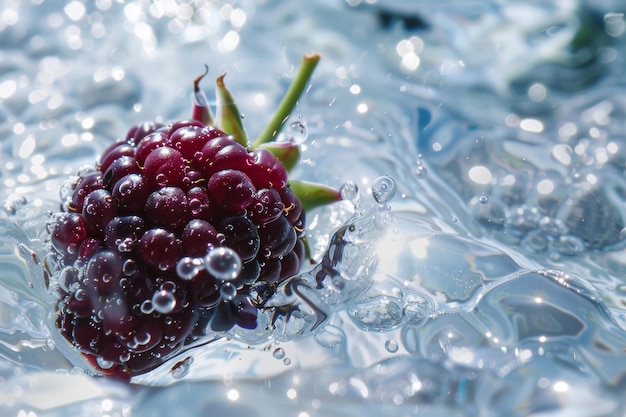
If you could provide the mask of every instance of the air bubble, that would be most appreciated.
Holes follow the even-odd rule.
[[[226,281],[235,279],[240,273],[242,266],[242,261],[238,254],[232,249],[225,247],[218,247],[210,250],[204,259],[205,267],[209,273],[218,279],[224,280]]]
[[[224,282],[220,287],[220,293],[222,297],[225,301],[230,301],[234,299],[237,293],[237,288],[230,282]]]
[[[154,307],[151,300],[146,300],[144,301],[143,301],[140,307],[140,311],[144,314],[150,314],[154,311]]]
[[[77,245],[73,243],[69,245],[68,246],[66,249],[67,253],[70,254],[76,254],[77,250]]]
[[[139,331],[135,333],[133,340],[135,342],[136,346],[136,347],[148,345],[152,339],[153,336],[147,331]]]
[[[190,280],[194,278],[198,274],[200,270],[204,265],[204,261],[200,258],[184,257],[178,261],[176,268],[177,275],[184,280]]]
[[[132,275],[137,272],[138,268],[137,267],[136,261],[132,259],[128,259],[123,263],[122,268],[122,272],[125,276],[129,276]]]
[[[283,348],[279,347],[275,349],[272,354],[274,358],[278,359],[282,359],[285,358],[285,352]]]
[[[101,369],[109,369],[113,367],[114,365],[114,363],[105,359],[100,356],[99,355],[96,359],[96,361],[98,365]]]
[[[412,325],[422,324],[428,317],[426,309],[422,302],[414,301],[416,302],[408,302],[405,306],[403,310],[404,319]]]
[[[387,340],[385,343],[385,348],[388,352],[392,353],[396,353],[397,352],[399,347],[397,342],[393,340]]]
[[[394,179],[388,176],[381,176],[374,180],[372,187],[372,193],[374,198],[377,203],[381,204],[385,203],[391,199],[394,195],[396,190],[396,183]]]
[[[283,361],[284,365],[285,365],[289,366],[291,363],[291,359],[289,358],[284,358]]]
[[[164,290],[160,290],[155,293],[152,298],[152,305],[154,310],[162,314],[166,314],[172,312],[176,305],[176,299],[173,293],[169,291]]]
[[[166,175],[162,173],[158,174],[157,174],[155,178],[156,181],[159,186],[166,186],[168,181],[168,179]]]
[[[297,120],[289,124],[287,131],[287,139],[292,142],[296,144],[303,144],[306,140],[308,136],[308,127],[306,122],[301,115]]]
[[[355,183],[351,181],[347,181],[340,189],[340,194],[343,200],[349,201],[356,205],[358,202],[360,196],[358,187]]]
[[[86,299],[87,298],[87,294],[86,293],[82,288],[80,288],[76,290],[74,294],[76,300],[78,301],[82,301]]]
[[[489,202],[489,197],[485,195],[481,195],[478,199],[478,200],[481,204],[485,204]]]
[[[121,183],[119,187],[119,191],[120,195],[125,196],[131,194],[133,188],[133,184],[131,180],[125,180],[125,181]]]

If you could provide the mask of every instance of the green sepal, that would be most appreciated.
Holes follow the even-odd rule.
[[[300,146],[292,142],[269,142],[258,145],[258,148],[265,149],[269,151],[284,165],[288,172],[292,170],[298,163],[300,156]]]
[[[217,87],[216,91],[217,105],[217,113],[216,117],[217,121],[217,127],[234,138],[237,142],[244,146],[248,146],[248,141],[243,124],[241,114],[232,95],[225,85],[224,82],[225,73],[218,77],[216,81]]]
[[[330,204],[342,200],[339,190],[322,184],[305,181],[295,180],[289,180],[289,185],[302,204],[304,210],[307,211],[314,208]]]
[[[210,109],[207,98],[202,90],[199,86],[200,81],[207,75],[209,70],[208,65],[205,65],[205,72],[194,79],[193,83],[192,106],[192,119],[203,123],[208,126],[214,125],[214,118]]]

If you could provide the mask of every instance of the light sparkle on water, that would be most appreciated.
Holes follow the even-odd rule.
[[[539,74],[509,91],[506,84],[546,57],[523,42],[532,34],[534,45],[548,51],[570,31],[563,4],[558,7],[559,27],[540,6],[519,7],[518,14],[503,6],[515,20],[476,20],[440,13],[427,23],[438,29],[436,38],[428,30],[405,31],[402,18],[393,17],[389,32],[372,25],[376,18],[358,23],[377,32],[378,49],[352,55],[352,42],[360,43],[358,26],[333,27],[329,22],[324,36],[307,39],[278,34],[282,16],[292,16],[295,26],[320,20],[323,5],[301,5],[297,13],[264,3],[251,8],[246,2],[133,1],[96,0],[93,4],[73,0],[35,20],[60,35],[58,43],[39,33],[29,33],[20,47],[32,52],[22,69],[0,78],[0,97],[8,110],[0,108],[0,122],[7,133],[2,172],[3,193],[30,196],[35,188],[44,197],[13,205],[24,227],[30,227],[34,208],[49,209],[57,194],[53,181],[77,170],[66,163],[91,161],[93,150],[115,139],[127,118],[177,114],[179,110],[150,74],[154,64],[176,61],[178,51],[202,51],[202,60],[213,59],[248,76],[251,57],[267,56],[273,69],[289,74],[290,49],[326,46],[338,35],[303,106],[310,131],[301,175],[344,183],[351,178],[372,200],[371,181],[384,173],[396,178],[403,197],[388,204],[417,215],[412,224],[428,224],[433,232],[404,243],[401,233],[383,237],[375,285],[388,285],[357,300],[372,319],[387,318],[390,328],[372,344],[347,314],[336,318],[334,339],[318,337],[329,345],[323,354],[345,349],[353,360],[374,360],[377,348],[385,355],[406,350],[414,357],[441,357],[464,366],[475,366],[475,379],[485,374],[492,355],[508,360],[504,376],[517,377],[515,364],[523,363],[525,375],[532,374],[533,386],[555,393],[565,408],[578,380],[547,366],[555,375],[538,378],[533,369],[536,361],[557,356],[553,334],[522,312],[527,304],[541,309],[542,317],[575,328],[578,317],[567,304],[559,305],[574,288],[570,279],[555,282],[567,292],[525,297],[520,287],[504,290],[524,278],[549,291],[549,277],[520,276],[512,260],[488,247],[467,243],[477,236],[497,247],[503,245],[519,259],[529,256],[542,265],[595,270],[593,265],[585,265],[586,251],[572,260],[565,255],[552,265],[546,251],[566,253],[559,243],[585,231],[574,222],[560,223],[567,204],[583,214],[590,203],[566,192],[575,188],[618,190],[622,184],[604,175],[621,165],[623,104],[601,89],[592,101],[580,93],[577,104],[558,100],[567,93]],[[436,397],[429,388],[446,388],[441,380],[424,374],[429,367],[412,368],[408,360],[395,370],[379,363],[371,374],[367,365],[349,379],[316,383],[334,396],[360,395],[365,398],[382,391],[379,400],[399,407]],[[278,397],[299,403],[294,415],[306,417],[324,409],[325,401],[307,398],[307,373],[299,384],[271,379]],[[614,276],[625,261],[598,241],[594,260],[607,271],[579,279],[603,297],[605,284],[599,277]],[[525,320],[524,327],[501,328],[487,316],[465,321],[457,308],[472,314],[475,304],[485,310],[501,304]],[[601,29],[615,42],[599,49],[618,58],[623,51],[624,15],[606,12]],[[9,1],[0,14],[0,31],[4,34],[23,27],[31,10]],[[264,84],[251,86],[251,106],[270,112],[279,82],[269,76]],[[493,88],[506,96],[504,109],[489,102],[464,101],[469,85],[483,92]],[[354,12],[365,15],[375,1],[348,1],[348,9],[335,12],[350,23]],[[352,177],[324,168],[325,161],[349,160],[356,164]],[[429,174],[417,185],[410,182],[415,169],[417,145]],[[481,196],[479,208],[491,211],[478,222],[463,204],[475,196]],[[423,343],[423,334],[437,334],[441,322],[447,336],[443,357],[440,344]],[[610,192],[605,199],[601,193],[589,200],[597,210],[612,206],[619,194]],[[196,379],[206,360],[218,363],[224,349],[214,349],[212,358],[200,357],[189,372]],[[300,367],[304,357],[290,345],[289,357],[271,361],[281,373],[287,358]],[[545,34],[516,25],[526,15],[550,28]],[[93,404],[110,414],[117,402],[102,393]],[[380,383],[387,374],[399,382],[406,371],[405,392],[393,392],[391,384]],[[225,402],[241,401],[244,387],[220,392]],[[324,212],[315,214],[310,222],[312,234],[324,228]],[[416,107],[424,108],[432,119],[414,126]],[[413,272],[406,275],[406,263],[393,263],[394,255],[404,250]],[[100,88],[107,90],[98,100],[115,97],[102,106],[88,101]],[[445,370],[450,381],[471,384],[473,379],[454,380],[460,375],[457,368]],[[171,78],[176,97],[187,95],[186,85]],[[261,31],[268,38],[250,43],[248,28]],[[571,369],[592,369],[579,355],[575,356]],[[524,349],[517,349],[508,334],[523,334]],[[403,320],[412,323],[400,338],[390,334],[402,327]],[[579,309],[589,300],[580,294],[571,301]],[[331,210],[333,224],[340,225],[343,213]],[[231,365],[247,361],[247,356],[233,354]],[[472,342],[464,347],[453,336],[467,336]],[[167,311],[170,296],[155,300]],[[598,318],[596,330],[602,333],[608,325]],[[503,142],[525,145],[518,148],[498,147]],[[75,84],[85,85],[85,95],[76,94]],[[601,334],[585,334],[586,341],[602,338]],[[455,395],[456,405],[465,406],[463,395]],[[29,361],[28,350],[21,345],[23,361]],[[180,72],[197,63],[189,58]],[[462,179],[445,176],[449,172],[461,173]],[[264,47],[269,45],[281,45],[280,52]],[[524,55],[523,65],[509,65]],[[485,135],[477,143],[474,129]],[[503,128],[490,137],[490,127]],[[465,136],[473,145],[463,149]],[[326,145],[338,146],[324,155]],[[410,331],[421,332],[413,341]],[[125,42],[114,44],[116,34]],[[522,332],[538,326],[535,333]]]

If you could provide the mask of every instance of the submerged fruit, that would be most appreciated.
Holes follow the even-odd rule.
[[[73,186],[73,193],[53,221],[50,240],[52,249],[59,255],[58,270],[74,268],[73,281],[58,286],[57,325],[62,333],[101,373],[129,377],[149,371],[174,355],[187,343],[206,333],[227,331],[233,327],[256,328],[258,311],[280,283],[297,272],[304,256],[302,239],[305,225],[303,201],[292,191],[287,169],[278,157],[287,154],[292,167],[293,152],[284,153],[284,145],[276,155],[262,146],[273,139],[286,116],[278,114],[272,135],[260,137],[252,146],[248,142],[222,76],[218,80],[218,94],[228,107],[217,124],[233,128],[229,133],[214,125],[204,97],[195,82],[193,119],[164,124],[144,123],[131,127],[123,139],[104,150],[93,172],[82,174]],[[326,187],[300,184],[297,188],[322,190],[321,204],[340,199],[339,193]],[[304,57],[308,74],[298,80],[300,93],[319,56]]]

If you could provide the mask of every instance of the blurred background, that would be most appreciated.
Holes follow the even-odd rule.
[[[8,416],[168,416],[182,411],[185,415],[312,416],[398,415],[462,416],[623,416],[626,385],[626,255],[624,251],[626,140],[626,6],[622,0],[439,0],[324,0],[318,1],[202,0],[0,0],[0,230],[0,264],[4,274],[0,281],[0,414]],[[31,254],[42,254],[48,214],[59,209],[59,190],[68,177],[93,161],[111,142],[124,136],[128,126],[144,120],[189,118],[192,81],[208,65],[211,71],[201,87],[212,98],[214,77],[227,71],[226,80],[245,117],[247,132],[252,138],[261,131],[293,77],[303,53],[320,52],[322,59],[290,122],[296,124],[304,142],[302,162],[294,176],[339,187],[351,180],[367,202],[374,179],[385,174],[395,179],[398,191],[389,203],[411,242],[422,242],[411,254],[375,246],[383,257],[374,271],[376,292],[337,308],[337,318],[323,332],[296,342],[254,347],[224,342],[188,356],[189,373],[157,372],[130,386],[82,375],[75,352],[55,340],[48,297]],[[317,210],[309,218],[309,234],[316,260],[321,260],[333,234],[355,211],[350,203]],[[393,285],[402,288],[402,318],[382,328],[359,320],[359,311],[377,301],[389,306]],[[420,320],[409,319],[407,307],[419,307]],[[400,284],[399,273],[404,267],[413,284]]]

